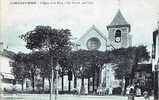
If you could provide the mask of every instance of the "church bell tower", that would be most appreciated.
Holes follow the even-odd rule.
[[[131,35],[129,34],[131,30],[131,26],[130,25],[125,19],[122,14],[120,10],[119,9],[112,21],[107,27],[108,33],[108,38],[112,45],[116,48],[126,48],[132,45],[132,42]]]

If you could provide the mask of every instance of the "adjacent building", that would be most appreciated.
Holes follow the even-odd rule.
[[[152,67],[153,65],[152,70],[154,74],[154,83],[153,81],[154,85],[154,100],[158,100],[159,96],[158,98],[159,94],[158,96],[159,92],[159,83],[158,85],[159,76],[158,78],[159,74],[158,72],[159,70],[159,20],[158,23],[158,27],[153,33],[153,40],[152,55]]]
[[[142,93],[145,91],[149,91],[149,93],[152,93],[153,87],[153,77],[152,68],[152,64],[138,64],[135,71],[134,76],[133,82],[137,85],[138,88],[140,88]]]
[[[13,57],[15,54],[15,53],[4,49],[3,51],[0,51],[0,87],[2,91],[9,89],[11,90],[12,89],[13,81],[15,78],[11,71],[12,71],[11,61],[12,62],[13,61]]]
[[[159,63],[159,24],[158,24],[158,28],[153,32],[152,62],[153,62],[153,68],[152,69],[153,71],[155,71],[155,65],[157,65]],[[158,22],[159,23],[159,22]]]

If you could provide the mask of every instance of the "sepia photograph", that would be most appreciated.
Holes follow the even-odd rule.
[[[0,3],[0,100],[159,100],[159,0],[1,0]]]

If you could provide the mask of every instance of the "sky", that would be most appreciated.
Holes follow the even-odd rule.
[[[50,26],[53,28],[62,29],[60,28],[66,29],[70,29],[73,37],[80,38],[93,24],[106,36],[108,36],[108,32],[106,26],[110,24],[118,9],[120,9],[123,15],[127,21],[131,26],[131,30],[130,34],[132,35],[132,41],[134,46],[139,45],[147,45],[150,47],[152,43],[152,33],[157,27],[157,21],[159,21],[159,11],[157,11],[159,8],[159,0],[2,0],[1,3],[1,7],[0,11],[1,17],[1,29],[0,40],[4,43],[3,47],[15,52],[30,52],[25,47],[25,42],[19,38],[20,35],[34,29],[38,25],[45,25]],[[14,4],[19,1],[20,2],[26,1],[35,2],[37,4]],[[80,4],[74,4],[71,2],[80,2]],[[57,4],[57,2],[63,2],[63,4]],[[45,2],[51,4],[41,4]]]

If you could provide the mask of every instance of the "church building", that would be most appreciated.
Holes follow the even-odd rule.
[[[76,43],[76,50],[84,49],[87,50],[96,50],[103,51],[115,49],[122,48],[126,48],[130,46],[132,46],[132,38],[130,34],[131,30],[131,26],[126,20],[123,16],[120,10],[118,10],[115,16],[110,24],[106,26],[106,31],[107,29],[108,33],[103,33],[94,25],[92,25],[84,35],[80,37]],[[102,84],[105,84],[106,88],[112,88],[119,87],[119,80],[116,80],[114,75],[115,73],[112,67],[114,66],[111,64],[104,64],[104,69],[102,69],[101,76],[101,81],[100,83],[102,87]],[[107,38],[105,34],[108,34],[108,36]]]
[[[93,50],[97,50],[102,51],[114,49],[121,48],[126,48],[130,46],[132,46],[132,38],[130,34],[131,29],[131,25],[126,21],[122,14],[120,10],[119,9],[114,18],[110,24],[106,26],[108,33],[104,33],[109,35],[108,36],[107,38],[95,25],[92,25],[84,35],[79,39],[77,43],[78,45],[78,49]]]

